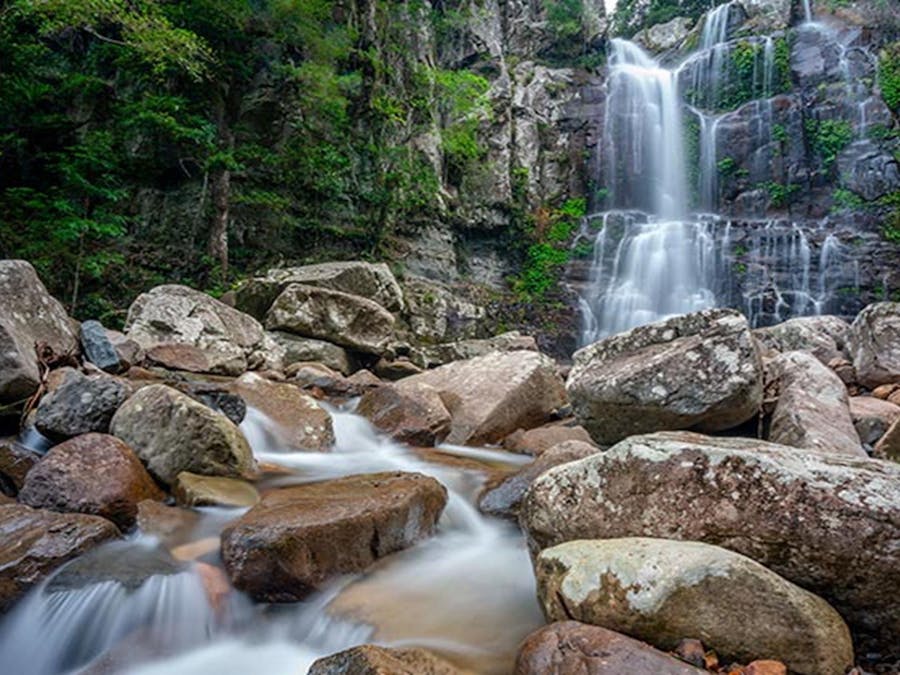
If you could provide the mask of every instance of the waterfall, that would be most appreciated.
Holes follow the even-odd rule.
[[[811,0],[803,0],[804,20],[806,23],[810,23],[813,21],[813,17],[811,5]]]

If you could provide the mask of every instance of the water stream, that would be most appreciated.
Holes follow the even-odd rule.
[[[193,563],[174,569],[158,562],[160,542],[139,533],[127,541],[108,545],[66,566],[30,594],[0,624],[0,659],[5,671],[22,675],[48,675],[65,672],[139,673],[143,675],[260,672],[274,675],[303,673],[316,658],[365,642],[426,647],[464,666],[486,674],[508,673],[518,642],[543,622],[535,598],[533,574],[521,534],[514,525],[482,516],[473,503],[484,476],[477,466],[519,465],[528,459],[480,448],[442,448],[449,458],[464,456],[468,465],[423,460],[412,451],[377,435],[367,421],[348,410],[333,409],[336,445],[332,453],[290,452],[273,445],[270,422],[256,410],[251,410],[241,427],[260,461],[275,463],[288,470],[266,487],[381,471],[416,471],[433,476],[448,488],[449,498],[435,537],[378,562],[369,573],[338,579],[303,603],[275,606],[257,605],[233,591],[224,602],[211,602],[200,564]],[[191,540],[208,538],[243,509],[205,509]],[[128,572],[102,573],[128,555]]]

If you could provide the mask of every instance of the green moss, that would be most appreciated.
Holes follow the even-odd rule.
[[[889,108],[896,112],[900,111],[900,40],[885,47],[879,55],[878,68],[878,82],[882,97]]]
[[[823,120],[807,119],[805,125],[806,132],[812,148],[820,157],[826,170],[830,169],[841,151],[853,140],[853,125],[848,120]]]
[[[862,197],[851,191],[843,188],[837,188],[832,195],[832,203],[833,201],[832,211],[837,211],[863,208],[865,203]]]

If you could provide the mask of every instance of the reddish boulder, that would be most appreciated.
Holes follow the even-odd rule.
[[[536,456],[540,455],[548,449],[567,441],[577,441],[594,444],[593,440],[583,426],[570,423],[558,422],[528,430],[518,429],[503,440],[503,447],[508,451]]]
[[[423,383],[407,387],[401,390],[394,386],[382,386],[368,392],[361,399],[356,412],[366,418],[377,428],[399,442],[420,446],[432,446],[442,441],[450,431],[451,417],[437,390],[429,385]]]
[[[0,492],[12,497],[16,496],[24,484],[28,471],[40,460],[41,456],[13,440],[0,441]]]
[[[373,645],[360,645],[317,660],[308,671],[308,675],[463,675],[468,671],[463,671],[425,650],[416,648],[406,649],[385,648]]]

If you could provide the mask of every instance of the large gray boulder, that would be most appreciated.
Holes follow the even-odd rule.
[[[279,295],[270,308],[266,317],[266,327],[271,330],[284,331],[302,336],[326,341],[366,353],[381,354],[394,336],[394,316],[376,302],[357,295],[301,284],[291,284]]]
[[[456,361],[474,358],[496,351],[516,351],[521,350],[538,351],[538,347],[534,337],[523,335],[517,331],[510,331],[490,338],[461,340],[453,342],[415,347],[411,351],[411,359],[414,363],[422,368],[431,368]]]
[[[294,364],[311,362],[320,363],[347,376],[358,369],[357,361],[349,351],[340,346],[326,341],[303,337],[280,331],[274,331],[269,334],[275,342],[283,348],[284,352],[283,362],[285,369]]]
[[[821,316],[799,317],[771,326],[754,330],[752,334],[767,348],[778,352],[799,351],[810,352],[826,366],[835,359],[843,359],[847,356],[845,351],[850,332],[850,325],[838,316]]]
[[[139,296],[129,309],[125,327],[127,336],[152,355],[156,349],[159,353],[157,361],[169,366],[191,371],[230,375],[238,375],[249,369],[281,368],[281,349],[267,335],[257,320],[201,292],[180,285],[163,285]]]
[[[873,447],[884,435],[887,431],[900,417],[900,406],[890,402],[869,396],[854,396],[849,399],[850,410],[854,425],[862,443]]]
[[[395,390],[401,394],[421,399],[423,390],[422,385],[427,385],[427,391],[437,393],[451,417],[450,429],[445,439],[447,443],[479,445],[498,442],[517,429],[529,429],[547,423],[566,403],[565,391],[553,360],[537,352],[527,351],[495,352],[468,360],[454,362],[424,373],[403,379],[394,385]]]
[[[40,374],[36,350],[36,345],[45,345],[58,355],[77,352],[79,343],[76,324],[70,319],[62,305],[49,294],[30,264],[21,260],[0,260],[0,405],[21,402],[36,392],[40,383]]]
[[[155,384],[141,388],[118,409],[111,423],[111,433],[131,446],[153,475],[166,484],[171,484],[183,470],[197,474],[232,477],[245,477],[253,473],[255,465],[251,449],[238,427],[225,416],[167,385]]]
[[[753,560],[719,547],[701,543],[637,537],[601,540],[575,540],[541,551],[535,562],[538,597],[548,621],[575,620],[604,627],[643,640],[664,651],[674,650],[685,636],[701,636],[705,645],[727,661],[749,662],[761,658],[780,660],[794,673],[810,675],[842,675],[854,662],[850,632],[837,612],[823,600],[784,579]]]
[[[608,445],[631,435],[654,431],[692,428],[703,431],[719,431],[739,425],[756,415],[762,402],[763,388],[762,365],[746,319],[734,310],[708,310],[675,317],[610,337],[579,350],[574,356],[574,365],[567,381],[567,390],[577,418],[597,442]]]
[[[419,277],[407,277],[402,283],[403,292],[406,303],[405,317],[413,340],[428,343],[442,343],[454,340],[481,338],[478,331],[486,316],[485,308],[461,297],[445,284]]]
[[[118,378],[102,374],[87,376],[76,370],[70,369],[66,372],[62,384],[41,399],[35,418],[35,426],[43,434],[53,440],[59,441],[90,432],[106,433],[115,412],[131,393],[129,386]]]
[[[384,263],[375,264],[361,261],[323,263],[305,266],[270,270],[265,276],[249,279],[236,290],[236,307],[260,320],[264,319],[278,296],[292,284],[300,284],[338,291],[368,299],[388,310],[398,311],[404,308],[403,294],[390,268]]]
[[[863,309],[854,321],[851,327],[848,350],[856,370],[859,383],[871,389],[883,384],[900,382],[900,303],[892,302],[882,302],[870,305]]]
[[[769,367],[778,384],[779,394],[772,416],[768,439],[773,442],[796,447],[866,457],[851,416],[846,387],[837,375],[812,355],[805,352],[795,351],[781,354],[769,363]]]
[[[533,483],[523,502],[519,519],[534,552],[571,540],[644,536],[700,541],[721,546],[750,557],[789,580],[824,598],[839,611],[853,630],[874,635],[891,645],[900,629],[896,601],[900,588],[900,577],[896,573],[896,558],[900,545],[900,466],[889,462],[798,449],[749,439],[709,437],[687,432],[664,432],[625,439],[608,451],[548,470]]]

